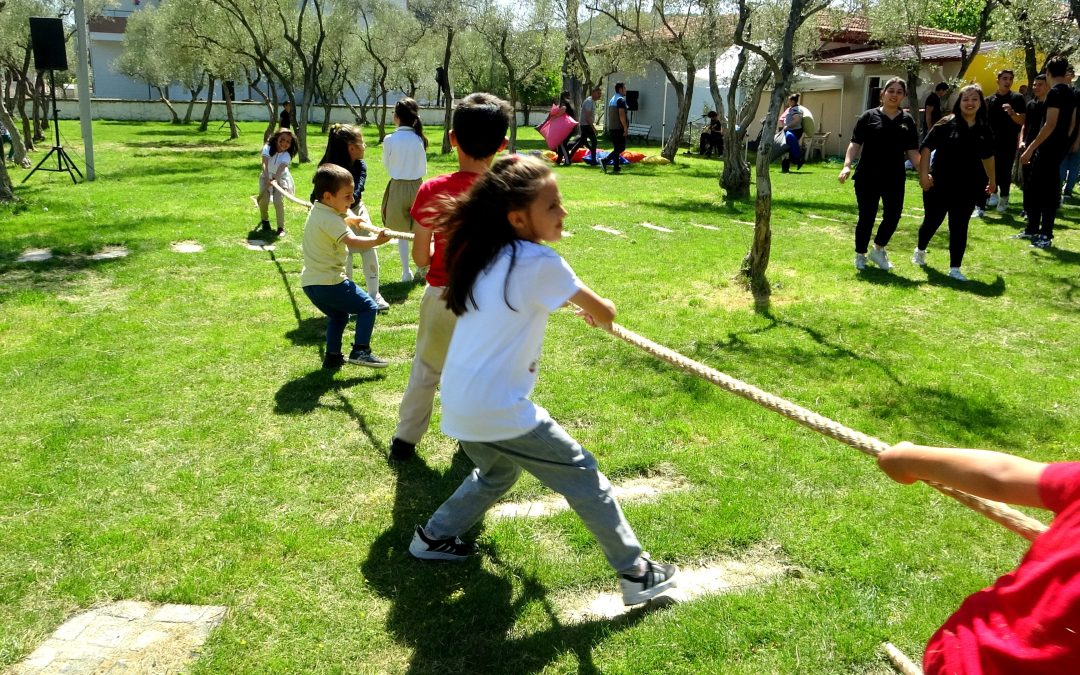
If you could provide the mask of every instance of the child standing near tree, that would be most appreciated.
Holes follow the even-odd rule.
[[[414,557],[433,560],[462,560],[475,552],[475,546],[458,538],[480,520],[486,511],[515,484],[523,469],[537,477],[543,484],[562,495],[595,537],[618,576],[625,605],[640,604],[674,586],[675,566],[652,562],[640,546],[594,457],[569,436],[543,409],[528,399],[537,380],[542,342],[549,314],[570,301],[577,305],[584,320],[592,326],[611,325],[616,307],[582,283],[563,259],[543,243],[561,239],[565,213],[552,169],[538,159],[514,155],[498,160],[437,223],[449,235],[446,256],[449,279],[445,294],[448,308],[458,316],[442,377],[443,432],[455,438],[476,467],[451,497],[442,504],[424,526],[417,526],[409,550]]]
[[[350,315],[356,315],[356,330],[352,349],[347,359],[349,363],[376,368],[386,367],[387,363],[372,354],[370,342],[378,309],[374,300],[347,277],[345,269],[346,249],[361,250],[380,245],[390,239],[383,230],[373,237],[359,237],[348,226],[359,224],[362,218],[348,215],[353,198],[353,178],[349,171],[335,164],[324,164],[317,168],[313,181],[317,200],[313,205],[305,225],[302,248],[305,263],[300,276],[303,291],[317,308],[327,315],[326,350],[323,367],[327,369],[337,369],[347,360],[342,353],[342,337]]]
[[[396,102],[393,119],[397,128],[383,140],[383,163],[391,178],[383,195],[382,212],[384,227],[393,231],[412,232],[415,223],[410,213],[414,200],[426,173],[426,152],[428,141],[423,132],[423,125],[420,119],[418,106],[413,99],[406,97]],[[408,241],[399,239],[398,244],[402,267],[402,282],[411,282],[414,276],[410,268],[410,246]]]
[[[443,296],[447,280],[445,261],[446,234],[434,228],[445,198],[463,196],[481,174],[487,171],[495,155],[506,146],[511,110],[508,103],[490,94],[474,93],[465,98],[454,110],[450,140],[457,153],[460,170],[428,180],[419,189],[410,214],[417,224],[411,256],[418,268],[429,267],[426,277],[427,285],[421,300],[415,352],[408,385],[399,407],[399,420],[390,448],[390,460],[406,460],[414,456],[416,445],[428,429],[436,391],[457,317],[446,305]]]

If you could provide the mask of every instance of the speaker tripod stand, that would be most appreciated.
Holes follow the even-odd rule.
[[[31,171],[21,182],[25,183],[33,174],[39,170],[51,172],[66,172],[71,176],[73,183],[78,184],[75,174],[82,180],[83,175],[75,163],[61,145],[58,121],[58,113],[54,80],[54,71],[49,69],[49,78],[53,111],[53,123],[56,139],[55,144],[48,153]],[[56,156],[56,168],[42,166],[54,155]]]

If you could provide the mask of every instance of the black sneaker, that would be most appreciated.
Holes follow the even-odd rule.
[[[415,456],[415,444],[409,443],[396,437],[392,439],[389,454],[389,459],[397,461],[407,461]]]
[[[280,237],[285,236],[286,232],[284,227],[278,227],[276,231],[276,236]]]
[[[326,354],[322,365],[323,369],[332,370],[336,370],[341,368],[345,361],[343,354],[338,353],[336,354]]]
[[[1048,249],[1052,247],[1052,242],[1050,238],[1040,235],[1033,238],[1030,245],[1032,247],[1040,249]]]
[[[268,232],[271,230],[271,226],[269,221],[267,220],[263,220],[260,224],[262,230],[266,232]]]
[[[461,541],[458,537],[442,539],[434,539],[429,537],[422,526],[417,525],[409,549],[410,554],[414,557],[425,560],[440,560],[461,561],[476,553],[475,543]]]
[[[677,587],[674,578],[677,571],[676,566],[668,564],[655,563],[649,558],[647,553],[643,553],[642,557],[646,564],[646,572],[640,576],[633,576],[626,574],[620,575],[620,585],[623,597],[624,605],[634,605],[642,603],[668,590]]]
[[[349,363],[359,365],[375,368],[386,368],[389,363],[374,356],[369,349],[360,349],[354,348],[347,359]]]

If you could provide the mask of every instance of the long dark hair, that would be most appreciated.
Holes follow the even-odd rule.
[[[349,146],[354,143],[363,143],[363,138],[361,132],[353,126],[345,124],[335,124],[330,127],[327,145],[319,164],[331,163],[351,170],[354,163],[349,152]]]
[[[278,141],[281,135],[286,134],[290,137],[290,144],[287,151],[291,158],[297,156],[297,142],[295,134],[289,128],[281,128],[271,136],[267,141],[270,156],[275,156],[278,152]]]
[[[423,124],[419,116],[419,110],[416,101],[409,97],[405,97],[397,101],[395,105],[394,114],[398,117],[399,123],[403,126],[411,127],[421,139],[426,150],[428,146],[428,140],[423,132]]]
[[[481,176],[464,196],[444,201],[442,213],[436,217],[434,227],[443,230],[448,236],[445,258],[449,280],[444,295],[447,307],[458,317],[468,311],[468,305],[478,309],[473,293],[473,288],[478,277],[507,245],[511,246],[510,271],[514,266],[519,238],[508,218],[509,212],[527,208],[535,199],[552,172],[547,163],[533,157],[511,155],[497,160],[489,171]],[[508,298],[509,272],[504,287],[504,299],[511,308]]]
[[[962,120],[961,101],[965,93],[973,91],[977,92],[980,100],[980,108],[976,111],[975,122],[975,126],[984,126],[989,125],[989,120],[985,97],[980,85],[976,84],[969,84],[960,89],[953,107],[951,114],[939,120],[936,126],[949,123],[955,120]]]

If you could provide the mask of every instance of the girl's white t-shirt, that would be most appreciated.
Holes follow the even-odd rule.
[[[271,156],[269,153],[269,146],[264,146],[263,155],[268,157],[267,171],[269,180],[274,180],[280,167],[284,166],[281,176],[277,179],[280,186],[290,192],[294,191],[293,181],[290,173],[288,167],[291,161],[290,153],[286,151],[279,152]]]
[[[511,245],[506,246],[478,277],[472,291],[478,307],[469,304],[467,312],[458,318],[450,344],[441,380],[442,431],[451,437],[467,441],[495,441],[512,439],[524,435],[549,418],[548,412],[528,399],[538,378],[539,362],[548,315],[566,303],[581,288],[576,275],[566,262],[548,246],[518,240],[514,268],[510,271]]]

